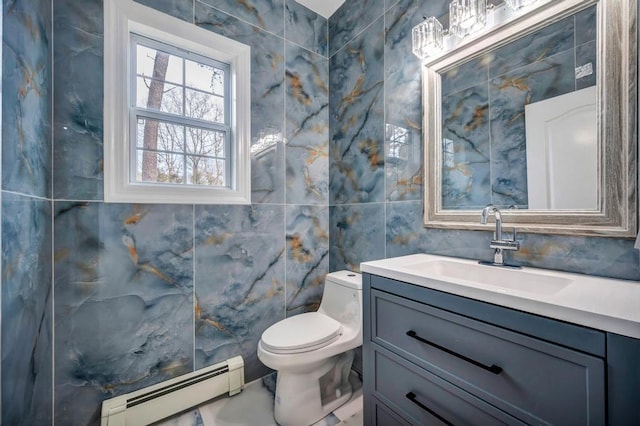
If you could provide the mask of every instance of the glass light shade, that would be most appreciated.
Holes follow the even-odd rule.
[[[419,58],[424,59],[442,49],[443,41],[443,28],[441,23],[434,17],[430,17],[414,27],[412,31],[412,48],[413,54]]]
[[[535,3],[539,1],[540,0],[506,0],[507,5],[514,10],[517,10],[526,7]]]
[[[484,27],[486,23],[487,9],[486,4],[486,0],[453,0],[450,4],[450,21],[449,32],[460,37],[463,37]]]

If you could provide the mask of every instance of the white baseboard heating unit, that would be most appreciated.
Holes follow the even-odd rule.
[[[151,424],[191,408],[225,393],[231,396],[240,392],[244,384],[244,362],[242,356],[237,356],[222,362],[137,391],[106,400],[102,403],[101,426],[138,426]]]

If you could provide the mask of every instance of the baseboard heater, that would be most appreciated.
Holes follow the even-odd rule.
[[[189,409],[211,399],[226,393],[231,396],[240,392],[244,384],[244,363],[241,355],[222,362],[137,391],[106,400],[102,403],[101,426],[131,426],[148,425]]]

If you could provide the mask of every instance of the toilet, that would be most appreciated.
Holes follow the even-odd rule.
[[[306,313],[290,317],[278,322],[265,330],[258,345],[257,354],[262,363],[277,371],[276,392],[274,406],[274,415],[276,422],[282,426],[308,426],[318,421],[350,399],[352,390],[348,379],[354,355],[353,349],[362,345],[362,279],[360,274],[347,271],[338,271],[326,275],[322,301],[317,312]]]

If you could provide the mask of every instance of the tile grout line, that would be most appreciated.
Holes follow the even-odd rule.
[[[51,190],[50,194],[51,200],[50,204],[51,238],[51,250],[50,254],[51,264],[51,280],[50,284],[51,288],[51,353],[51,425],[55,426],[55,265],[54,261],[55,243],[55,208],[54,194],[55,184],[54,164],[55,134],[55,128],[54,124],[55,112],[54,104],[55,96],[55,86],[54,82],[55,70],[55,34],[54,17],[55,11],[54,4],[54,0],[51,3],[51,118],[51,136]]]

